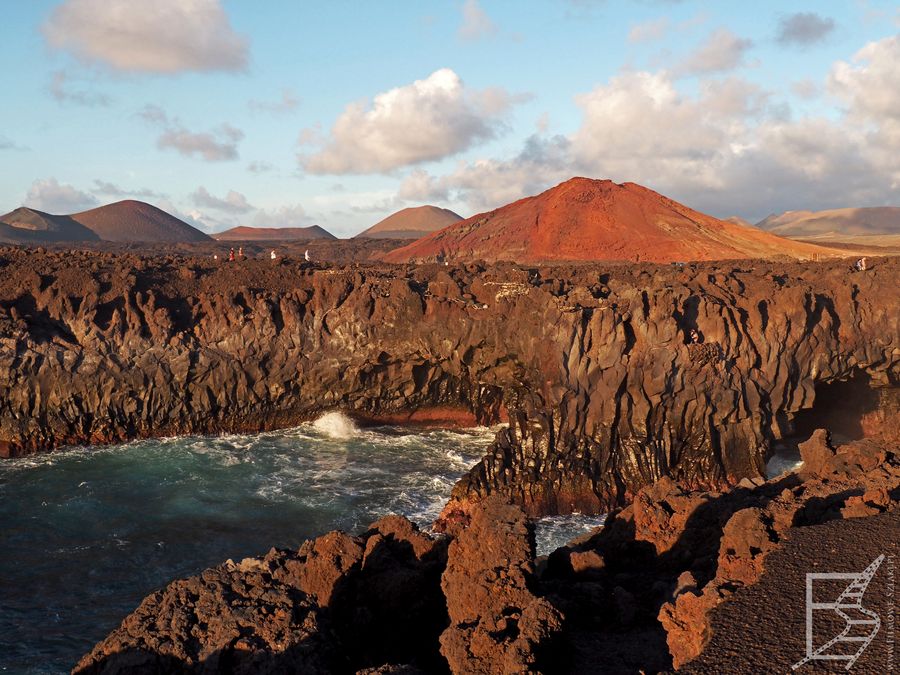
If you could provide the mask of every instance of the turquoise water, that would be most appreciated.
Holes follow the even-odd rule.
[[[331,415],[312,425],[252,436],[188,437],[140,441],[106,448],[76,449],[0,463],[0,670],[28,673],[65,672],[150,592],[179,577],[188,576],[225,560],[263,554],[271,547],[297,548],[303,540],[336,528],[355,532],[386,513],[400,513],[426,527],[438,514],[457,479],[481,457],[495,431],[414,431],[393,427],[358,431],[344,418]],[[596,518],[547,519],[537,533],[542,553],[596,524]]]

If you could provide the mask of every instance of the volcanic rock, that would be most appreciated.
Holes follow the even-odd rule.
[[[317,225],[306,227],[261,227],[239,226],[212,235],[213,238],[219,241],[288,241],[325,239],[337,239],[330,232]]]
[[[447,565],[441,584],[447,603],[450,625],[441,636],[441,650],[453,673],[499,673],[542,672],[559,657],[553,651],[553,640],[562,628],[562,615],[547,600],[536,596],[529,588],[534,582],[534,539],[533,530],[520,509],[494,498],[488,500],[475,511],[469,524],[450,545]]]
[[[355,236],[359,238],[379,238],[418,239],[462,220],[462,217],[450,210],[429,205],[405,208],[389,216]]]
[[[124,200],[71,215],[71,218],[98,235],[101,240],[115,242],[190,242],[207,241],[211,239],[204,233],[181,220],[150,204],[133,200]]]
[[[833,255],[834,251],[781,238],[762,231],[705,215],[634,183],[617,184],[611,181],[573,178],[539,195],[523,199],[488,213],[478,214],[385,255],[383,259],[390,262],[478,260],[492,261],[505,260],[528,263],[564,260],[615,260],[663,262],[776,257],[808,258]]]
[[[866,273],[850,273],[847,263],[666,266],[561,266],[549,268],[420,266],[407,270],[376,265],[324,266],[282,259],[217,262],[210,258],[154,257],[77,252],[53,253],[4,249],[0,259],[0,454],[16,455],[73,443],[103,443],[140,436],[258,430],[294,425],[336,408],[363,421],[455,420],[466,424],[508,421],[485,456],[456,486],[446,515],[460,514],[489,494],[502,493],[531,514],[603,512],[630,501],[640,488],[668,475],[687,488],[720,487],[761,476],[776,439],[846,420],[850,436],[897,429],[900,327],[897,312],[884,300],[896,292],[900,267],[888,258]],[[877,461],[877,454],[853,459],[864,464]]]
[[[43,243],[55,241],[84,241],[99,240],[97,234],[75,221],[70,216],[60,215],[54,215],[26,207],[21,207],[0,217],[0,242],[11,243]]]

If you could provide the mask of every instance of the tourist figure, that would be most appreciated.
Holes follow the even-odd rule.
[[[310,257],[308,249],[306,249],[304,255],[305,261],[309,262],[310,261]]]
[[[228,260],[233,262],[235,259],[235,252],[233,246],[230,250],[229,256]]]
[[[238,256],[239,259],[243,259],[244,257],[243,250],[243,246],[239,247]]]
[[[277,257],[275,250],[273,249],[270,254],[270,258],[274,261]]]
[[[856,271],[867,271],[867,257],[863,257],[856,261],[855,266]]]

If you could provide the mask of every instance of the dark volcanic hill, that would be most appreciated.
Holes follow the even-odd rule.
[[[782,255],[800,258],[834,254],[827,249],[778,237],[766,232],[707,216],[635,183],[617,184],[609,180],[573,178],[536,196],[526,198],[490,212],[476,215],[387,254],[384,259],[391,262],[480,259],[487,261],[508,260],[527,263],[558,260],[633,260],[663,262],[695,260],[766,258]]]
[[[287,241],[321,239],[337,239],[334,235],[318,225],[307,227],[283,227],[285,228],[240,226],[221,232],[213,234],[213,238],[219,241]]]
[[[418,239],[462,220],[461,216],[450,210],[428,205],[417,207],[405,208],[389,216],[356,236],[360,238],[383,238]]]
[[[100,239],[95,233],[73,219],[69,216],[61,215],[54,215],[26,207],[20,207],[9,213],[0,217],[0,241],[8,243],[30,243],[64,241],[89,241]]]
[[[824,237],[836,235],[900,235],[900,207],[875,207],[873,208],[846,208],[814,212],[810,211],[791,211],[769,216],[756,226],[783,236],[798,237]]]
[[[124,200],[72,215],[71,218],[94,232],[104,241],[119,242],[163,242],[167,243],[208,241],[210,237],[187,223],[156,207],[146,203],[134,200]]]

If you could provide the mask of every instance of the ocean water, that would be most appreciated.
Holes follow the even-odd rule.
[[[457,479],[482,456],[496,430],[432,431],[385,427],[358,431],[345,417],[330,413],[314,423],[287,430],[260,434],[144,440],[112,447],[73,449],[0,463],[0,671],[23,673],[67,673],[77,659],[114,628],[150,592],[177,578],[191,575],[225,560],[264,554],[270,547],[297,548],[303,540],[337,528],[354,533],[388,512],[403,514],[425,527],[437,516]],[[538,522],[538,552],[543,554],[598,524],[598,519],[568,515]]]

